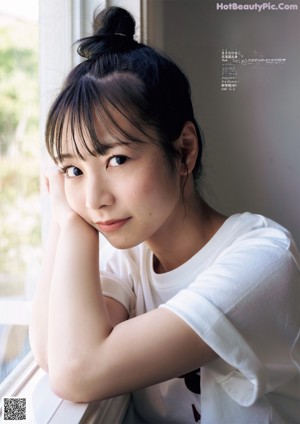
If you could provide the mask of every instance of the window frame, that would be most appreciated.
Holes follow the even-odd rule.
[[[39,77],[41,160],[41,176],[47,160],[47,153],[43,142],[45,122],[50,105],[59,91],[64,79],[72,67],[79,63],[80,59],[76,52],[74,42],[80,38],[90,34],[93,12],[97,7],[102,8],[115,5],[126,8],[133,14],[136,20],[136,39],[143,42],[147,39],[146,30],[147,0],[131,0],[130,5],[124,0],[90,0],[86,1],[76,0],[39,0],[39,37],[40,41],[39,54]],[[126,411],[130,395],[126,395],[92,404],[77,404],[63,400],[55,396],[51,391],[46,373],[35,362],[32,352],[30,351],[3,381],[0,385],[0,399],[7,397],[25,397],[28,401],[28,408],[27,415],[32,422],[36,422],[37,412],[41,410],[50,417],[47,423],[63,424],[72,416],[72,422],[93,423],[96,418],[98,423],[115,422],[120,422]],[[44,245],[48,235],[49,213],[49,197],[47,192],[41,188],[42,222],[42,245]],[[30,302],[25,302],[22,314],[16,320],[29,325]],[[2,402],[0,402],[0,420],[3,416]],[[39,389],[40,396],[35,396]]]

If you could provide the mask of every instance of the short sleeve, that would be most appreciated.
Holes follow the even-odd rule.
[[[117,301],[123,305],[131,316],[134,308],[135,301],[135,297],[133,293],[128,284],[122,280],[114,274],[105,271],[101,271],[101,283],[102,291],[104,296],[109,297]]]
[[[128,312],[130,317],[134,315],[136,298],[134,293],[132,272],[134,268],[131,263],[131,258],[127,251],[119,251],[108,244],[100,253],[100,278],[103,295],[111,298],[122,304]]]
[[[220,359],[212,362],[206,367],[231,398],[243,406],[250,406],[265,393],[275,390],[298,374],[300,313],[300,290],[299,269],[286,243],[257,237],[239,242],[224,251],[217,260],[190,285],[161,306],[170,309],[188,323],[201,338],[219,355]]]

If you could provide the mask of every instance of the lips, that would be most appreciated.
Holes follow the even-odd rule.
[[[100,231],[105,232],[115,231],[115,230],[119,229],[128,222],[131,218],[130,217],[128,218],[117,220],[110,220],[102,222],[97,222],[96,224]]]

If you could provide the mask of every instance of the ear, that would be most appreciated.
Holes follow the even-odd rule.
[[[195,127],[193,123],[189,121],[187,121],[184,126],[182,132],[180,136],[176,142],[177,146],[176,146],[181,155],[180,174],[183,175],[191,174],[194,168],[197,158],[199,149],[198,144],[198,139]]]

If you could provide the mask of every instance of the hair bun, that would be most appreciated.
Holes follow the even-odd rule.
[[[107,52],[127,51],[138,44],[134,39],[135,29],[135,21],[132,15],[126,10],[122,8],[113,6],[105,9],[98,13],[95,10],[93,24],[93,36],[82,38],[84,39],[79,40],[79,45],[77,51],[82,57],[89,59],[96,58]]]
[[[126,36],[133,39],[135,32],[135,21],[132,15],[126,10],[122,8],[118,7],[110,7],[103,10],[99,13],[95,12],[94,16],[93,27],[94,35],[117,35]]]

